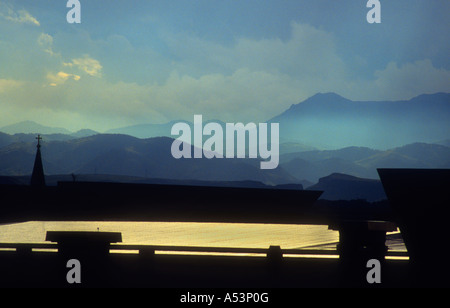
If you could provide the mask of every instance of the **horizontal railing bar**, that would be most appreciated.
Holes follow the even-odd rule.
[[[211,247],[189,246],[168,246],[146,245],[131,245],[111,244],[109,250],[136,250],[143,251],[147,250],[160,251],[183,252],[221,253],[255,254],[266,254],[272,251],[268,248],[247,248],[225,247]],[[0,249],[57,249],[59,244],[41,243],[0,243]],[[323,250],[313,249],[280,249],[278,252],[284,255],[339,255],[338,251],[334,249]],[[408,256],[407,251],[388,251],[385,256]]]
[[[164,251],[187,252],[200,252],[223,253],[239,253],[246,254],[244,253],[257,254],[266,254],[270,252],[270,248],[246,248],[224,247],[212,247],[178,246],[160,246],[126,245],[111,245],[109,249],[124,250],[145,250]],[[322,250],[300,249],[281,249],[279,252],[283,254],[317,254],[336,255],[338,251],[334,250]]]
[[[0,249],[12,249],[16,248],[20,249],[22,248],[35,249],[57,249],[58,245],[57,244],[45,243],[0,243]]]
[[[234,253],[266,253],[270,250],[267,248],[247,248],[225,247],[210,247],[188,246],[165,246],[143,245],[111,245],[109,249],[128,250],[144,250],[167,251],[174,251],[197,252],[211,252]]]

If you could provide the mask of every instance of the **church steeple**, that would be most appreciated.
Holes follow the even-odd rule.
[[[45,179],[42,161],[40,149],[41,148],[40,141],[42,138],[39,134],[36,139],[38,140],[37,149],[33,171],[31,178],[30,185],[34,187],[43,187],[47,184],[45,184]]]

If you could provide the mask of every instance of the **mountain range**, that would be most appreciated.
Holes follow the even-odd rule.
[[[52,127],[42,125],[32,121],[25,121],[14,124],[0,127],[0,147],[7,144],[18,142],[31,142],[36,136],[38,134],[46,136],[46,140],[68,140],[70,139],[86,137],[98,134],[99,133],[95,131],[90,129],[82,129],[76,132],[72,132],[64,128]]]
[[[280,123],[280,153],[319,149],[338,149],[353,146],[384,150],[418,142],[427,143],[440,143],[448,146],[450,138],[450,93],[423,94],[409,100],[397,101],[353,101],[345,98],[335,93],[320,93],[292,106],[280,114],[266,121],[269,123]],[[0,131],[9,135],[22,134],[33,134],[50,135],[50,140],[64,140],[90,136],[100,133],[89,129],[84,129],[77,132],[71,132],[64,128],[55,128],[46,126],[30,121],[25,121],[16,124],[0,127]],[[101,133],[108,134],[121,134],[143,139],[155,137],[178,137],[171,135],[172,126],[178,122],[184,122],[193,127],[192,122],[179,120],[161,124],[150,124],[146,123],[111,129]],[[218,120],[210,120],[203,123],[213,122],[219,123],[225,131],[225,122]]]
[[[334,173],[343,173],[363,178],[378,179],[377,168],[450,168],[450,147],[438,144],[414,143],[405,146],[389,149],[384,151],[361,147],[351,147],[335,150],[316,150],[285,154],[280,156],[280,166],[287,170],[295,177],[305,179],[315,183],[321,178]]]
[[[266,122],[280,124],[280,144],[293,144],[304,149],[336,149],[353,146],[366,147],[384,150],[416,142],[435,143],[441,140],[448,140],[450,136],[450,93],[423,94],[409,100],[397,101],[353,101],[333,93],[319,93],[301,102],[293,105],[289,109],[270,119]],[[179,120],[163,124],[142,124],[113,129],[105,133],[111,133],[126,134],[140,138],[148,138],[160,136],[171,137],[171,126]],[[225,122],[215,121],[225,128]],[[181,121],[187,123],[192,126],[190,121]]]
[[[292,105],[288,110],[273,118],[268,122],[280,124],[280,134],[284,140],[299,141],[320,149],[337,149],[351,146],[366,147],[383,150],[417,142],[434,143],[440,140],[448,140],[450,135],[450,93],[424,94],[406,101],[352,101],[333,93],[317,94],[298,104]]]
[[[47,141],[41,150],[46,174],[109,174],[170,179],[224,181],[238,181],[253,180],[272,185],[294,183],[299,183],[296,179],[281,168],[268,171],[259,169],[259,161],[247,159],[176,159],[172,157],[171,152],[172,139],[165,137],[158,137],[147,139],[140,139],[125,135],[98,134],[88,137],[63,141]],[[33,165],[36,148],[34,143],[15,143],[0,148],[0,175],[26,175],[31,173]]]
[[[395,101],[352,101],[334,93],[319,93],[293,106],[265,122],[280,124],[280,143],[284,145],[290,144],[290,148],[313,149],[338,149],[353,146],[384,150],[418,142],[427,143],[436,143],[450,139],[450,93],[423,94],[409,100]],[[178,122],[186,122],[192,127],[192,123],[188,121],[177,120],[162,124],[142,124],[116,128],[103,132],[107,134],[124,134],[138,138],[171,137],[171,127]],[[17,124],[0,127],[0,132],[11,134],[23,133],[62,134],[77,137],[92,135],[98,133],[90,130],[83,130],[76,133],[70,132],[63,128],[53,128],[40,125],[30,121],[26,121]],[[219,120],[213,120],[224,128],[226,124]]]
[[[24,121],[17,123],[1,127],[0,126],[0,131],[4,133],[11,134],[35,134],[39,133],[40,134],[66,134],[68,135],[72,134],[70,131],[64,128],[56,127],[51,127],[42,125],[32,121]]]
[[[93,136],[62,141],[46,141],[41,148],[45,173],[60,179],[71,180],[73,175],[79,180],[89,175],[88,179],[150,183],[165,181],[181,181],[185,183],[205,183],[209,181],[219,182],[223,185],[232,185],[227,182],[242,182],[236,185],[279,185],[296,184],[303,188],[324,190],[326,197],[331,199],[348,198],[359,198],[376,201],[380,198],[382,190],[378,179],[377,168],[450,168],[450,147],[437,144],[416,143],[384,151],[358,147],[352,147],[335,150],[315,150],[283,154],[280,158],[280,166],[273,170],[261,170],[257,159],[175,159],[171,156],[170,149],[173,139],[166,137],[160,137],[141,139],[125,135],[98,134]],[[0,175],[21,177],[28,176],[32,171],[36,148],[34,142],[20,142],[0,147]],[[344,174],[340,177],[330,176],[334,174]]]
[[[73,132],[60,128],[52,128],[28,121],[0,128],[0,176],[16,177],[1,180],[15,182],[31,174],[36,148],[36,133],[44,134],[42,152],[45,174],[66,178],[72,173],[78,177],[90,175],[90,178],[149,182],[160,181],[181,181],[200,184],[213,181],[222,185],[231,182],[238,182],[242,185],[279,185],[296,184],[308,188],[324,190],[324,196],[330,199],[349,198],[365,198],[370,201],[383,198],[376,168],[450,168],[450,94],[442,93],[419,96],[408,101],[390,102],[354,102],[333,93],[316,95],[290,108],[270,121],[280,123],[280,166],[273,170],[260,170],[258,159],[173,159],[170,149],[173,140],[169,130],[176,121],[164,124],[146,124],[120,128],[101,133],[89,129]],[[224,122],[214,121],[224,126]],[[360,196],[357,191],[364,192]]]

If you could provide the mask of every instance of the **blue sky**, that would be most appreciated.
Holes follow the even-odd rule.
[[[368,24],[366,20],[366,1],[238,0],[167,0],[163,1],[125,0],[106,1],[94,0],[81,0],[82,24],[67,24],[66,0],[0,1],[0,127],[24,120],[32,120],[46,125],[61,126],[74,130],[89,128],[101,131],[127,125],[145,123],[162,123],[178,119],[192,120],[194,114],[202,114],[204,118],[235,122],[265,121],[318,92],[335,92],[353,100],[393,100],[408,99],[422,93],[450,92],[450,44],[448,39],[450,2],[442,0],[421,1],[413,0],[381,1],[382,24]]]

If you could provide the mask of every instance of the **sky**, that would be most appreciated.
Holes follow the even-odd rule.
[[[88,128],[102,132],[112,128],[145,123],[164,123],[175,120],[193,120],[194,114],[201,114],[205,120],[216,119],[229,122],[264,122],[318,92],[333,92],[353,100],[405,100],[424,93],[450,92],[450,18],[450,2],[446,0],[381,0],[381,24],[369,24],[365,18],[369,10],[366,6],[367,1],[279,0],[81,0],[81,24],[69,24],[66,19],[68,9],[65,0],[0,0],[0,127],[21,121],[30,120],[49,126],[63,127],[73,131]]]

